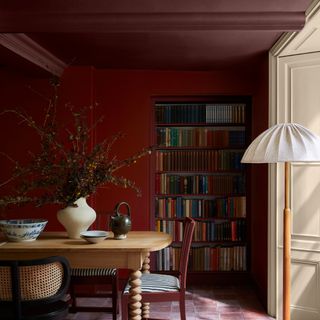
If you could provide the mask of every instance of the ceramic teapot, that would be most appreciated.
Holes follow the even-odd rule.
[[[124,239],[127,237],[127,233],[131,230],[130,207],[128,203],[126,202],[119,202],[115,207],[113,216],[111,216],[110,225],[111,230],[114,234],[114,238],[117,239]],[[122,205],[125,205],[127,209],[127,215],[123,215],[119,213],[119,210]]]

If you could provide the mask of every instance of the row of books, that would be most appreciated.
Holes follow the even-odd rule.
[[[244,128],[213,127],[209,128],[197,127],[158,127],[156,139],[157,139],[157,145],[167,147],[219,147],[223,148],[228,147],[245,147],[245,133]]]
[[[245,241],[246,229],[246,219],[236,219],[238,220],[226,221],[196,221],[195,230],[193,240],[196,241]],[[174,220],[156,220],[156,230],[168,233],[173,237],[173,241],[182,241],[183,237],[184,226],[182,221]]]
[[[247,271],[246,246],[219,247],[212,247],[207,246],[203,247],[192,247],[189,258],[188,271]],[[179,266],[181,250],[181,247],[168,247],[157,253],[157,269],[161,271],[179,270]]]
[[[241,174],[227,175],[175,175],[165,173],[161,174],[156,174],[155,183],[155,190],[156,194],[201,194],[212,195],[231,194],[240,195],[245,193],[245,176]]]
[[[175,104],[157,103],[155,107],[156,123],[241,123],[239,124],[245,123],[245,104],[227,103],[220,104],[206,103],[177,103]]]
[[[239,217],[243,218],[246,217],[246,196],[240,196],[238,197],[233,197],[209,199],[193,199],[180,197],[156,198],[155,207],[155,215],[159,218],[182,218],[186,217],[201,218],[230,218]]]
[[[239,170],[243,169],[245,166],[240,162],[243,155],[243,151],[239,150],[176,150],[164,151],[156,150],[156,170],[159,171],[216,171]]]

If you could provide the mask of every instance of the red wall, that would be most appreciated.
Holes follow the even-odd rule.
[[[100,130],[110,134],[122,130],[127,136],[122,143],[116,144],[117,153],[126,156],[144,147],[152,144],[151,122],[152,116],[152,103],[151,98],[155,96],[174,96],[222,94],[231,94],[238,95],[245,94],[252,95],[253,91],[251,80],[251,75],[246,75],[242,73],[210,72],[183,72],[131,71],[112,71],[106,70],[97,72],[96,96],[101,108],[105,110],[107,126]],[[98,201],[99,206],[103,206],[103,210],[109,210],[114,203],[123,199],[132,204],[133,226],[137,229],[149,229],[150,215],[150,206],[151,188],[149,179],[150,163],[144,158],[133,170],[128,171],[130,175],[142,189],[143,197],[137,199],[132,191],[125,191],[114,188],[110,190],[101,190],[100,196],[106,198],[105,202]],[[114,200],[109,202],[108,198]]]
[[[0,110],[14,109],[18,108],[24,110],[33,116],[35,121],[42,121],[42,112],[48,104],[48,99],[50,96],[50,90],[47,80],[28,79],[15,74],[1,72],[0,77],[1,99]],[[15,115],[11,113],[6,113],[0,115],[0,126],[1,130],[0,141],[0,151],[6,154],[14,160],[17,160],[22,165],[26,163],[30,160],[30,152],[36,152],[39,144],[39,137],[34,130],[27,126]],[[1,217],[8,217],[12,218],[25,217],[47,217],[47,208],[36,208],[30,204],[24,207],[14,207],[9,210],[1,211]],[[0,176],[0,182],[1,184],[9,178],[14,167],[14,163],[2,154],[0,156],[0,165],[1,169]],[[9,189],[11,190],[12,186],[11,184],[0,187],[0,195],[6,194]]]
[[[121,131],[127,136],[115,144],[112,150],[119,158],[128,157],[143,148],[152,144],[152,97],[157,96],[220,95],[248,95],[253,97],[253,119],[252,133],[253,138],[267,127],[267,115],[268,105],[267,56],[263,67],[255,73],[249,73],[244,70],[201,72],[147,71],[111,70],[96,70],[90,67],[70,68],[64,73],[59,91],[61,106],[68,101],[77,106],[99,103],[92,116],[97,119],[101,115],[105,115],[105,120],[98,128],[95,138],[98,141],[105,137]],[[110,214],[118,201],[126,201],[132,206],[132,222],[134,230],[145,230],[150,228],[150,204],[151,192],[150,175],[151,157],[147,156],[139,161],[134,166],[121,170],[120,174],[135,181],[142,191],[142,197],[138,198],[134,191],[110,185],[100,188],[96,194],[89,199],[99,215]],[[251,268],[253,276],[261,291],[266,294],[267,242],[267,176],[265,167],[252,166],[252,196],[251,200],[252,236],[252,251]],[[47,103],[43,97],[50,97],[50,87],[47,80],[31,79],[2,74],[0,78],[1,88],[1,110],[13,106],[22,106],[38,117],[41,109]],[[15,117],[6,115],[0,117],[1,132],[0,143],[1,149],[16,158],[25,159],[28,151],[37,148],[36,138],[29,128],[18,126]],[[56,207],[49,206],[35,209],[29,205],[27,208],[15,208],[5,212],[7,216],[46,217],[50,220],[46,230],[57,230],[62,228],[56,220]],[[9,175],[10,165],[6,159],[1,158],[1,179]],[[28,89],[29,84],[34,90]]]

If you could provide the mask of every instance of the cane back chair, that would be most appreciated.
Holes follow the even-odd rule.
[[[10,260],[0,261],[0,318],[4,320],[56,320],[65,319],[68,313],[68,304],[66,296],[70,280],[70,269],[68,261],[63,257],[57,256],[33,260]]]

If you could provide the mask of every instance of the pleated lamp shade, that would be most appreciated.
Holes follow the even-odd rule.
[[[244,163],[266,163],[289,162],[313,162],[320,161],[320,137],[314,134],[309,130],[299,124],[293,123],[281,123],[270,128],[259,135],[249,146],[243,156],[241,162]]]
[[[285,182],[283,222],[283,316],[282,320],[290,320],[291,286],[291,221],[291,213],[289,197],[290,197],[290,162],[315,162],[320,161],[320,137],[316,135],[301,125],[294,123],[282,123],[272,127],[260,134],[249,146],[243,156],[241,162],[246,163],[270,163],[285,162],[284,174]]]

